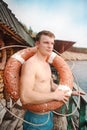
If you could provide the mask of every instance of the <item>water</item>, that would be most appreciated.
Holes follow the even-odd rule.
[[[74,65],[72,71],[78,81],[80,87],[86,92],[87,92],[87,61],[73,61],[74,64],[73,65]],[[72,63],[70,62],[69,61],[69,65],[72,66]]]

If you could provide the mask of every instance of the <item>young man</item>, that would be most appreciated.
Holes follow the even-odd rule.
[[[48,31],[42,31],[38,33],[36,37],[36,42],[35,44],[37,48],[37,53],[26,61],[23,65],[21,75],[20,85],[21,89],[20,95],[21,97],[21,101],[26,104],[29,103],[34,104],[38,104],[43,103],[54,100],[62,101],[66,101],[67,99],[66,94],[66,90],[65,92],[57,89],[54,91],[50,91],[55,88],[51,84],[51,72],[49,64],[46,61],[47,57],[50,55],[53,50],[54,45],[54,41],[55,37],[53,33]],[[45,113],[35,113],[28,111],[27,111],[24,119],[32,123],[31,125],[30,125],[26,123],[23,124],[23,129],[26,130],[52,130],[53,126],[52,116],[53,118],[53,116],[51,112]],[[42,126],[37,126],[33,124],[43,124]],[[45,123],[46,121],[48,122],[44,125],[44,121]],[[49,120],[48,118],[49,116]]]
[[[36,37],[36,42],[35,44],[37,48],[37,53],[26,61],[23,65],[22,68],[20,84],[21,89],[20,93],[21,101],[25,104],[29,103],[32,104],[37,104],[44,103],[49,101],[56,100],[65,102],[67,100],[66,91],[64,91],[58,90],[58,89],[54,83],[52,86],[51,81],[51,72],[49,64],[46,61],[47,57],[52,53],[54,45],[54,41],[55,37],[53,33],[48,31],[42,31],[38,33]],[[52,130],[53,126],[53,116],[52,112],[40,113],[34,113],[30,111],[27,111],[25,114],[24,119],[30,123],[28,124],[24,122],[23,125],[23,130]]]

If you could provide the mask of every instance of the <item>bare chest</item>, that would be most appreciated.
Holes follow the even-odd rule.
[[[36,80],[40,82],[45,82],[49,81],[51,77],[51,73],[50,66],[47,64],[43,65],[38,65],[38,67],[36,75]]]

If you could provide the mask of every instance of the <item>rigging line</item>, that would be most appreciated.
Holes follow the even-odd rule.
[[[5,46],[0,48],[0,50],[7,49],[8,48],[12,48],[19,47],[26,48],[30,46],[28,46],[16,45],[8,45],[10,46]]]
[[[76,128],[79,128],[78,123],[79,122],[75,122],[79,120],[78,119],[74,120],[72,116],[71,121],[73,121],[74,124]]]
[[[3,104],[1,100],[0,102],[3,107],[3,109],[4,107],[6,111],[7,111],[12,115],[18,119],[30,125],[37,126],[42,126],[46,124],[47,124],[48,120],[49,122],[50,116],[50,112],[48,113],[48,117],[46,121],[45,122],[40,124],[36,124],[29,122],[18,116],[12,112],[11,113],[11,109],[10,111],[7,107],[6,108]]]
[[[74,122],[72,118],[71,119],[74,130],[76,130],[76,127]]]

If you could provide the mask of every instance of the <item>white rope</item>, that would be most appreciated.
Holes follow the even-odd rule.
[[[53,61],[57,54],[54,52],[52,52],[48,60],[48,64],[49,62],[50,64],[54,62]]]
[[[2,101],[0,101],[0,102],[3,107],[3,109],[4,107],[6,111],[7,111],[12,115],[18,119],[19,119],[24,122],[30,125],[37,126],[42,126],[46,124],[47,124],[48,120],[49,122],[50,116],[50,112],[48,113],[48,117],[46,121],[45,122],[40,124],[36,124],[29,122],[18,116],[12,112],[6,107],[3,105]]]
[[[22,65],[25,61],[21,56],[21,55],[17,53],[15,53],[15,54],[11,56],[13,58],[20,62]]]

